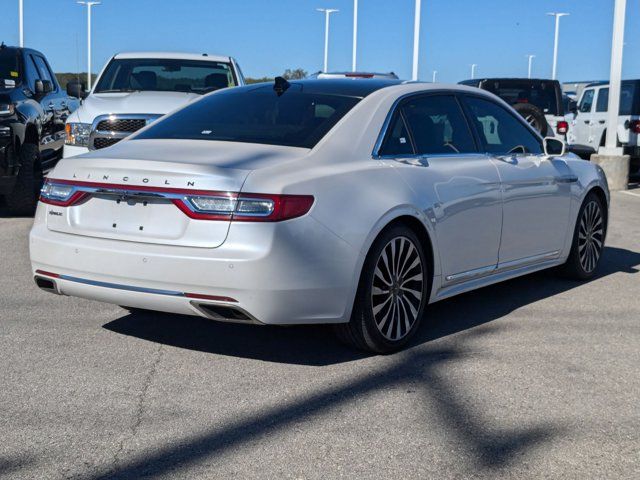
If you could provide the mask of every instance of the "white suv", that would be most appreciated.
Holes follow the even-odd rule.
[[[145,52],[141,53],[123,53],[115,55],[107,64],[98,78],[94,88],[83,101],[81,107],[68,117],[66,124],[66,138],[63,156],[69,157],[111,146],[161,116],[183,106],[209,92],[223,88],[244,85],[244,78],[238,64],[232,57],[203,54]],[[83,88],[79,83],[70,82],[67,87],[68,93],[73,96],[81,97]]]
[[[604,145],[607,128],[607,115],[609,95],[609,82],[601,82],[588,85],[583,91],[571,127],[568,140],[571,145],[571,150],[586,158],[597,151],[599,147]],[[623,147],[624,153],[630,155],[632,171],[637,171],[640,166],[640,143],[638,137],[640,133],[640,80],[624,80],[621,86],[620,108],[618,120],[616,127],[618,144]]]

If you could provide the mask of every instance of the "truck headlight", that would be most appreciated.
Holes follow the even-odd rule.
[[[13,115],[14,111],[14,105],[12,104],[0,104],[0,116],[4,116]]]
[[[88,147],[89,142],[89,138],[91,131],[91,124],[79,123],[67,123],[65,126],[66,136],[65,145],[75,146]]]

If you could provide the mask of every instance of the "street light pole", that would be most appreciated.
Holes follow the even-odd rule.
[[[22,49],[24,46],[24,25],[23,4],[23,0],[19,0],[19,45]]]
[[[623,55],[624,36],[626,5],[626,0],[615,0],[611,59],[609,89],[607,120],[607,125],[605,146],[600,153],[611,155],[622,155],[621,149],[617,149],[617,129],[619,114],[619,108],[621,89],[622,63]]]
[[[535,58],[535,55],[529,54],[525,56],[528,57],[528,78],[531,79],[532,75],[532,59]]]
[[[87,76],[87,88],[90,92],[92,88],[91,63],[91,19],[92,7],[96,5],[100,5],[102,3],[98,1],[79,1],[76,3],[87,6],[87,53],[88,57]]]
[[[434,69],[432,79],[432,83],[436,83],[436,79],[438,71]]]
[[[355,72],[357,68],[357,40],[358,18],[358,0],[354,0],[354,6],[353,29],[353,36],[352,67],[352,71]]]
[[[323,71],[326,72],[328,71],[328,54],[329,36],[330,18],[330,14],[340,11],[337,9],[328,9],[318,8],[315,10],[325,13],[325,31],[324,54],[324,67]]]
[[[561,17],[570,15],[567,13],[559,13],[551,12],[546,14],[555,17],[555,26],[554,43],[553,58],[552,75],[552,79],[556,80],[557,66],[558,47],[559,37],[559,22]]]
[[[476,67],[479,65],[475,64],[471,64],[471,79],[475,79],[475,75]]]
[[[414,34],[413,55],[412,81],[418,81],[418,72],[419,50],[420,23],[421,9],[421,0],[415,0]]]

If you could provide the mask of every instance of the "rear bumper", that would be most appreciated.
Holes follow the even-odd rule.
[[[57,293],[138,308],[182,314],[197,315],[213,319],[270,324],[340,323],[348,320],[355,292],[355,272],[359,253],[320,224],[310,215],[282,223],[232,224],[226,242],[218,248],[196,248],[147,244],[58,233],[47,229],[44,217],[46,209],[40,204],[30,236],[30,251],[34,277],[52,280]],[[219,315],[221,306],[239,312],[236,318]],[[38,273],[38,270],[53,273],[59,277]]]

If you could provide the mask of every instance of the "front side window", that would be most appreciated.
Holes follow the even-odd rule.
[[[596,105],[596,112],[607,112],[608,108],[609,90],[608,88],[601,88],[598,93]]]
[[[170,116],[153,124],[149,129],[137,136],[136,139],[185,139],[208,140],[265,144],[311,148],[350,110],[359,102],[360,98],[331,94],[304,92],[300,85],[293,85],[283,94],[278,96],[271,85],[261,87],[243,87],[220,92],[206,97],[190,105]]]
[[[115,59],[110,62],[96,86],[95,93],[103,93],[141,91],[175,91],[202,94],[236,85],[236,81],[229,63],[222,62],[170,59]]]
[[[466,101],[477,130],[485,152],[498,155],[517,154],[542,154],[542,146],[540,140],[513,114],[501,106],[491,101],[476,97],[466,97]]]
[[[594,89],[587,89],[584,93],[580,101],[579,108],[579,112],[586,113],[591,112],[593,102],[594,98]]]
[[[420,155],[433,154],[447,154],[476,152],[476,148],[472,136],[460,107],[454,96],[436,95],[432,96],[424,96],[409,100],[401,107],[414,141],[416,153]]]
[[[27,83],[31,91],[35,92],[35,83],[37,80],[41,80],[44,78],[41,78],[35,63],[31,55],[27,55],[24,62],[26,75]]]
[[[43,80],[51,82],[52,85],[55,89],[55,83],[53,79],[53,76],[50,71],[46,63],[43,58],[37,55],[31,55],[30,57],[32,58],[36,68],[39,74],[39,78]]]

